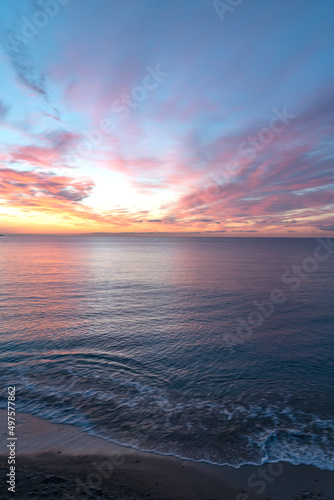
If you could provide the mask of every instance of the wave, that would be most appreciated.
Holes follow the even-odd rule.
[[[72,424],[97,437],[139,450],[172,456],[197,462],[205,462],[217,465],[227,465],[238,468],[246,464],[258,465],[283,461],[296,465],[303,464],[312,465],[325,470],[334,470],[334,419],[321,417],[313,413],[304,411],[283,400],[274,404],[264,400],[249,404],[226,398],[222,401],[189,397],[135,380],[118,377],[101,378],[100,372],[90,373],[90,383],[76,373],[73,379],[73,369],[69,368],[63,371],[62,381],[42,383],[27,374],[22,374],[18,394],[17,411],[28,413],[62,424]],[[2,400],[0,406],[4,408],[6,403]]]

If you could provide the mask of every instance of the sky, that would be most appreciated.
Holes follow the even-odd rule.
[[[334,145],[333,141],[334,121],[334,1],[325,0],[0,0],[0,232],[6,234],[141,233],[220,236],[299,236],[314,237],[334,235]]]

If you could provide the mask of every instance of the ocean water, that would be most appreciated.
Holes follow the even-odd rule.
[[[15,385],[17,390],[17,411],[27,412],[61,423],[71,423],[95,435],[144,450],[237,467],[246,463],[257,464],[282,460],[297,464],[311,464],[324,469],[334,469],[334,255],[321,252],[322,260],[313,259],[318,244],[315,239],[81,237],[7,237],[0,238],[1,285],[0,362],[1,408],[6,408],[6,385]],[[301,277],[293,266],[305,266]],[[266,307],[261,314],[258,309],[265,300]],[[268,302],[272,293],[279,303]]]

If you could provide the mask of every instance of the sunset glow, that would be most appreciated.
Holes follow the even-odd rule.
[[[0,125],[1,138],[0,161],[0,232],[5,234],[24,233],[122,233],[201,234],[211,236],[324,236],[334,231],[333,162],[334,101],[333,96],[333,46],[332,23],[334,4],[328,0],[319,3],[296,0],[283,10],[278,2],[242,2],[222,18],[211,1],[201,0],[159,2],[155,0],[118,2],[101,0],[86,2],[53,0],[44,10],[33,2],[16,0],[2,3]]]

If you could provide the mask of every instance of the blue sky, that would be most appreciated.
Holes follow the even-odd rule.
[[[226,234],[236,236],[251,232],[259,236],[314,236],[334,231],[333,202],[333,90],[334,3],[330,1],[244,0],[232,2],[136,0],[39,0],[2,0],[0,7],[1,58],[0,109],[1,146],[0,193],[1,232],[84,232],[91,231]]]

